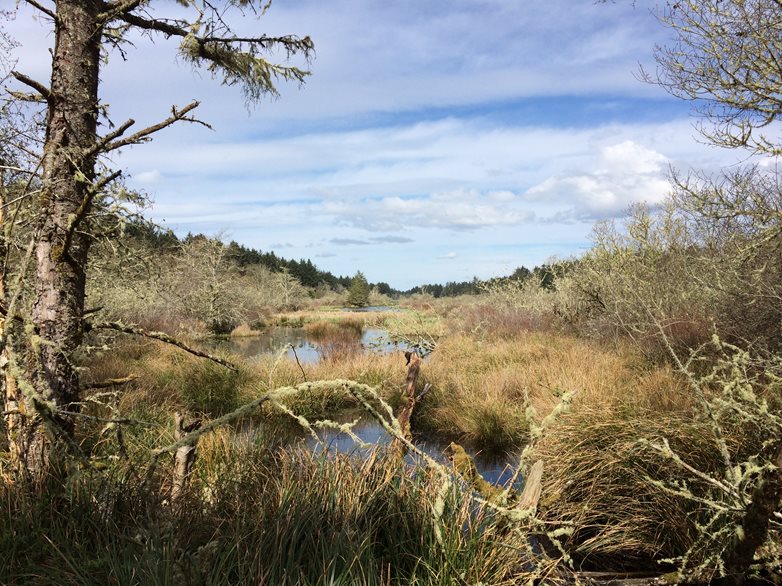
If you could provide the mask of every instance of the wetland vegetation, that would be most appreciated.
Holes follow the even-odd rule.
[[[176,3],[182,19],[155,18],[147,2],[53,2],[58,12],[28,0],[30,7],[57,24],[51,89],[16,71],[12,76],[35,93],[14,93],[2,111],[0,335],[3,403],[0,465],[0,584],[162,584],[405,585],[585,583],[620,581],[733,585],[782,582],[782,193],[776,160],[782,149],[768,129],[780,116],[779,2],[675,2],[661,18],[678,38],[677,50],[658,49],[659,83],[683,98],[707,98],[705,139],[764,158],[764,164],[670,178],[671,195],[657,206],[635,205],[617,220],[597,222],[589,251],[501,277],[396,291],[387,284],[322,272],[309,260],[292,261],[203,234],[180,236],[149,223],[136,212],[145,199],[115,183],[121,173],[102,172],[98,162],[172,124],[192,121],[193,102],[152,127],[123,137],[133,120],[98,136],[101,45],[122,47],[129,29],[181,39],[180,58],[244,89],[248,101],[276,92],[273,80],[303,81],[309,72],[265,60],[268,52],[309,57],[314,47],[310,37],[232,37],[229,14],[201,0]],[[242,1],[225,5],[265,12],[269,4]],[[45,110],[44,118],[26,115],[25,103]]]

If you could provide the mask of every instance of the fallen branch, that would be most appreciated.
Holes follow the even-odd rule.
[[[282,387],[268,392],[232,412],[215,419],[205,424],[199,429],[184,436],[170,445],[153,450],[151,454],[155,460],[164,454],[174,452],[180,447],[188,444],[203,435],[248,415],[267,402],[273,401],[280,402],[286,398],[294,396],[302,392],[333,388],[353,393],[373,389],[367,385],[344,379],[303,383],[294,387]]]

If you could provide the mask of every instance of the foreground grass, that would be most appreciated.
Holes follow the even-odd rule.
[[[441,520],[442,542],[438,542],[432,508],[441,487],[427,472],[412,473],[389,464],[378,452],[362,463],[345,457],[326,459],[301,450],[275,451],[260,445],[238,445],[219,433],[202,445],[203,455],[185,499],[172,506],[166,502],[165,475],[155,476],[150,486],[145,486],[126,469],[83,473],[69,478],[66,486],[44,486],[30,492],[20,485],[0,484],[0,503],[5,513],[0,520],[0,584],[343,584],[368,585],[395,584],[446,585],[459,583],[512,584],[523,582],[523,569],[514,538],[499,529],[485,510],[474,506],[456,486],[449,491]]]

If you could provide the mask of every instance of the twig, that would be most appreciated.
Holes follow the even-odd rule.
[[[289,344],[289,346],[293,353],[296,363],[301,371],[303,378],[304,382],[307,382],[307,377],[305,372],[300,362],[295,348],[293,344]]]

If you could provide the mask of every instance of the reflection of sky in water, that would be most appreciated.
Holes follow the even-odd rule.
[[[478,470],[485,479],[494,484],[504,484],[511,479],[513,472],[512,468],[517,462],[517,457],[513,455],[490,457],[468,450],[473,457]],[[316,443],[314,439],[308,438],[306,442],[307,446],[318,452],[325,449],[330,453],[343,453],[352,454],[358,457],[366,457],[369,450],[360,447],[348,436],[333,429],[326,429],[317,431],[321,444]],[[354,433],[364,442],[373,445],[386,445],[390,443],[391,437],[382,426],[369,416],[358,413],[340,415],[336,419],[340,424],[360,418],[359,422],[353,429]],[[414,444],[436,460],[449,465],[448,459],[443,454],[449,442],[439,440],[435,438],[416,438]],[[415,463],[418,458],[414,455],[409,454],[406,458],[410,464]]]
[[[212,348],[222,349],[249,359],[267,355],[284,354],[291,359],[298,357],[299,362],[303,364],[310,364],[318,362],[320,355],[317,345],[307,339],[304,328],[278,327],[268,328],[256,335],[244,337],[236,337],[214,340],[209,343]],[[383,353],[406,349],[406,345],[402,343],[394,343],[389,340],[387,331],[379,328],[365,328],[360,341],[365,349],[373,351]]]

